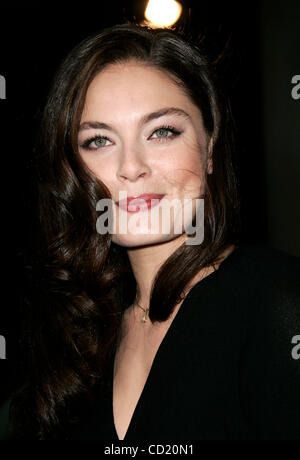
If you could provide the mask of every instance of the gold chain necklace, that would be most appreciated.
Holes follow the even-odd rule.
[[[148,315],[149,311],[149,308],[145,308],[147,309],[143,308],[136,300],[136,304],[144,311],[144,313],[142,317],[141,322],[145,323],[147,320]]]

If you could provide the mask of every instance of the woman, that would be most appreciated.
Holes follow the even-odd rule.
[[[123,439],[127,440],[198,439],[300,439],[299,363],[295,349],[300,331],[299,296],[299,260],[282,252],[259,247],[239,247],[240,224],[238,184],[233,164],[232,124],[229,105],[207,60],[199,48],[174,31],[124,24],[106,29],[80,43],[63,62],[55,77],[44,114],[41,132],[38,172],[39,239],[28,318],[28,379],[11,403],[12,437],[30,439]],[[106,216],[101,200],[111,204]],[[173,213],[165,213],[173,203]],[[158,225],[158,232],[153,231],[153,222]]]

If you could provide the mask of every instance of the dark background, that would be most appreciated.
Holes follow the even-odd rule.
[[[300,1],[282,1],[241,2],[239,8],[226,2],[182,0],[183,14],[179,22],[186,30],[202,37],[211,57],[215,58],[226,49],[218,69],[224,79],[231,98],[238,132],[237,141],[238,149],[237,162],[241,184],[243,229],[242,242],[249,244],[265,244],[300,256],[300,219],[299,215],[300,181],[300,151],[299,128],[300,101],[291,97],[292,77],[300,74],[300,54],[299,35]],[[0,320],[0,334],[5,336],[7,344],[7,360],[0,360],[0,404],[21,381],[18,372],[19,354],[20,314],[23,306],[22,299],[25,254],[30,244],[32,213],[31,203],[32,199],[31,178],[29,167],[40,116],[53,75],[64,56],[82,39],[104,27],[129,20],[142,20],[147,0],[125,0],[120,2],[74,3],[70,9],[26,7],[1,7],[0,54],[0,75],[5,76],[7,87],[6,100],[0,100],[2,227],[2,282]]]

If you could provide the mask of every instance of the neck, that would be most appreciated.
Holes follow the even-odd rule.
[[[144,316],[147,320],[142,322],[146,325],[151,323],[148,317],[148,311],[146,317],[143,310],[149,309],[150,299],[150,293],[152,288],[152,284],[159,269],[170,255],[180,246],[181,246],[188,236],[184,234],[177,238],[163,243],[130,249],[127,252],[137,284],[137,293],[136,300],[133,305],[134,315],[141,320]],[[222,262],[237,246],[231,245],[225,249],[220,257],[220,261],[213,266],[205,267],[198,272],[187,285],[184,291],[183,299],[192,287],[201,280],[217,269]],[[182,302],[182,300],[175,308],[172,316],[176,314]]]
[[[137,302],[144,308],[149,308],[151,288],[156,275],[158,271],[163,264],[171,255],[176,249],[182,245],[186,238],[185,233],[179,237],[169,241],[157,244],[128,249],[127,252],[130,262],[137,284]]]

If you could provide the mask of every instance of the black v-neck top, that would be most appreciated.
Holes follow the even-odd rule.
[[[156,354],[149,375],[130,422],[124,441],[139,440],[300,440],[300,259],[284,252],[262,246],[244,246],[238,248],[224,260],[219,269],[194,285],[183,302],[168,330]],[[110,364],[110,384],[89,418],[79,425],[68,439],[118,441],[113,416],[112,386],[114,356]]]
[[[184,300],[162,341],[154,359],[149,375],[130,422],[124,441],[231,440],[300,440],[300,259],[284,252],[262,246],[243,246],[238,248],[221,263],[219,269],[194,285]],[[109,363],[109,377],[103,385],[93,411],[65,436],[65,440],[99,440],[118,441],[113,416],[113,375],[114,353]],[[2,422],[0,409],[0,425],[7,425],[7,421]]]

